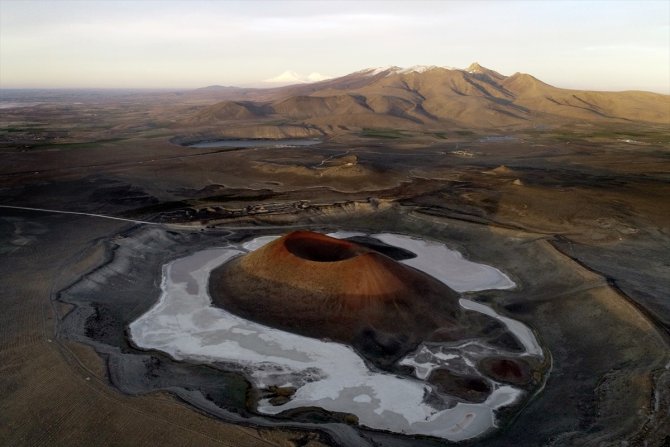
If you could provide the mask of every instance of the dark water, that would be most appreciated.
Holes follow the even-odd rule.
[[[220,140],[206,141],[187,145],[190,147],[199,148],[242,148],[265,147],[274,147],[278,148],[285,147],[291,147],[315,145],[321,142],[319,139],[289,139],[275,140],[253,139],[224,139]]]

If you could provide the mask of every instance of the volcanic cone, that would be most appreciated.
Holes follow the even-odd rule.
[[[282,237],[213,271],[210,280],[210,291],[214,304],[245,318],[285,330],[317,338],[325,338],[353,345],[369,359],[383,366],[394,361],[439,329],[440,339],[459,339],[477,332],[485,324],[477,314],[464,316],[458,302],[458,295],[444,284],[429,276],[362,245],[307,231],[296,231]]]

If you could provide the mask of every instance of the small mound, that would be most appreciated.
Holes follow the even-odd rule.
[[[496,175],[506,176],[514,174],[515,171],[504,165],[501,165],[497,167],[488,171],[488,173]]]
[[[532,378],[532,369],[526,362],[520,359],[497,357],[492,358],[486,358],[479,362],[479,367],[482,372],[495,380],[516,385],[524,385],[529,383]]]
[[[490,394],[492,390],[491,385],[485,380],[479,377],[456,374],[449,370],[444,368],[438,368],[431,373],[427,381],[432,384],[441,392],[472,402],[484,402]]]

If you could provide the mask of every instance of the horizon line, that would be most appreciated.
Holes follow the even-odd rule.
[[[124,91],[169,92],[181,92],[199,90],[213,87],[228,88],[232,88],[244,90],[269,90],[286,87],[303,85],[316,84],[322,81],[316,82],[261,86],[245,86],[231,85],[213,84],[197,87],[89,87],[46,87],[42,86],[36,87],[0,87],[0,91],[23,91],[32,90],[55,91]],[[563,87],[552,84],[547,84],[559,89],[566,90],[611,93],[638,92],[658,94],[670,96],[670,87],[666,91],[638,89],[634,88],[614,89],[602,89]]]

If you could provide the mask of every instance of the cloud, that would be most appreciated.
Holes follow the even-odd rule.
[[[183,85],[249,83],[270,77],[288,67],[303,73],[317,71],[340,75],[369,66],[426,64],[464,66],[477,59],[502,72],[558,73],[564,78],[584,70],[607,72],[616,71],[634,80],[652,76],[666,79],[670,36],[668,2],[590,2],[442,1],[342,2],[320,1],[301,2],[169,1],[2,1],[0,20],[1,81],[7,85],[20,83],[29,76],[43,79],[45,86],[55,78],[72,86],[98,76],[100,83],[113,83],[119,78],[112,73],[126,72],[128,81],[139,80],[158,83],[179,82]],[[639,61],[639,67],[624,60]]]

